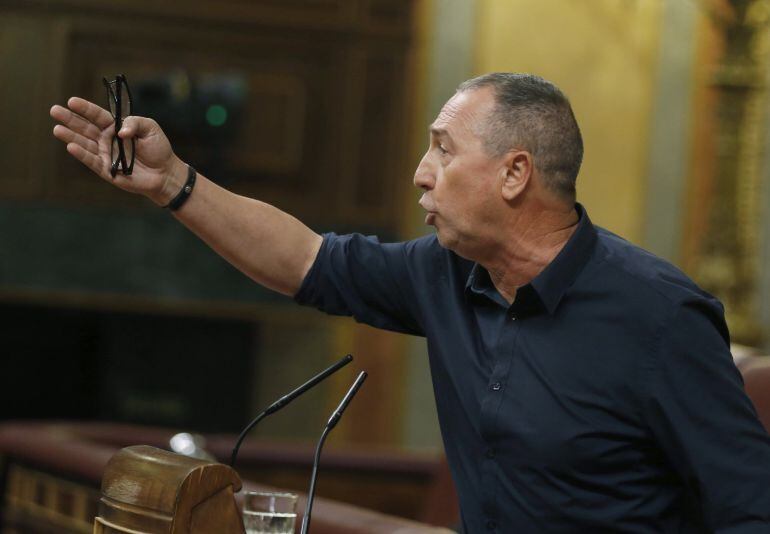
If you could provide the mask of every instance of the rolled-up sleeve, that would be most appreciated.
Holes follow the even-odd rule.
[[[315,261],[294,298],[300,304],[315,307],[329,314],[352,316],[358,321],[379,328],[416,335],[424,335],[420,318],[419,294],[415,289],[415,269],[419,264],[419,241],[381,244],[376,237],[358,234],[340,235],[330,233],[323,236],[323,242]]]
[[[678,472],[688,489],[695,494],[702,507],[702,515],[709,531],[722,533],[770,533],[770,439],[756,416],[754,408],[744,391],[742,379],[732,360],[729,349],[729,339],[720,304],[711,299],[695,299],[677,305],[663,328],[659,341],[659,350],[651,369],[650,395],[646,413],[652,432],[674,470]]]

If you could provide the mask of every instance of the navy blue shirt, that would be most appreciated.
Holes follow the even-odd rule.
[[[579,226],[561,252],[532,282],[519,288],[512,306],[495,290],[485,269],[441,247],[434,235],[404,243],[382,244],[372,237],[326,234],[318,256],[295,299],[333,314],[350,315],[369,325],[426,337],[439,419],[447,457],[457,488],[466,533],[618,532],[770,532],[770,439],[758,420],[729,352],[729,337],[721,304],[671,265],[593,224],[579,204]]]

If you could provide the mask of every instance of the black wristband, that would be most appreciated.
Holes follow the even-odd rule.
[[[187,179],[182,189],[164,208],[167,208],[172,211],[178,210],[186,201],[190,195],[194,187],[196,179],[197,172],[192,166],[188,165],[188,174]]]

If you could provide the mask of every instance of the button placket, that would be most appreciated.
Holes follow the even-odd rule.
[[[500,490],[498,476],[497,451],[493,444],[497,442],[498,422],[499,412],[504,398],[503,392],[503,385],[507,382],[512,369],[516,351],[515,347],[517,339],[520,333],[521,321],[510,324],[517,319],[515,315],[506,311],[502,326],[501,334],[497,344],[499,358],[494,364],[482,405],[482,435],[485,441],[486,447],[483,451],[483,455],[481,475],[482,481],[482,495],[483,509],[489,520],[486,525],[489,531],[496,531],[498,527],[497,523],[492,519],[497,513],[497,501]]]

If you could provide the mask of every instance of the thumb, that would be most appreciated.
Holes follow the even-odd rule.
[[[124,119],[118,135],[121,139],[128,139],[134,137],[143,138],[149,136],[157,127],[157,123],[153,120],[148,118],[137,116],[129,116]]]

